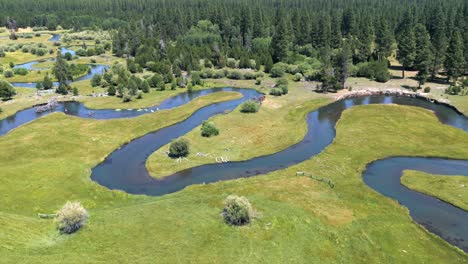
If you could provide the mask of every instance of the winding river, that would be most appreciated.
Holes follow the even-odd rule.
[[[160,105],[142,109],[130,109],[117,111],[113,109],[96,110],[87,108],[80,102],[61,102],[58,107],[49,112],[38,113],[32,108],[21,111],[0,121],[0,135],[4,135],[15,128],[52,112],[63,112],[69,115],[98,119],[129,118],[164,109],[168,109],[183,105],[200,96],[221,91],[236,91],[242,93],[243,97],[239,99],[208,105],[196,111],[184,121],[148,134],[134,140],[111,153],[104,161],[92,170],[92,180],[110,189],[118,189],[134,194],[141,194],[157,196],[175,192],[193,184],[208,183],[258,175],[286,168],[304,161],[318,154],[332,142],[336,135],[335,126],[343,111],[356,105],[379,104],[396,104],[420,107],[433,111],[442,123],[468,131],[468,118],[458,113],[449,107],[410,97],[380,96],[373,96],[349,99],[334,102],[309,113],[307,117],[308,130],[303,140],[279,152],[245,161],[203,165],[178,172],[162,179],[155,179],[150,176],[145,165],[149,155],[172,140],[187,133],[211,116],[236,108],[241,102],[261,95],[253,89],[214,88],[177,95],[164,101]],[[403,170],[411,169],[435,174],[468,176],[468,160],[455,160],[435,158],[409,157],[391,157],[369,163],[363,175],[364,182],[378,192],[397,201],[408,208],[414,220],[450,243],[468,252],[468,212],[432,197],[409,189],[400,184],[400,180]]]
[[[89,72],[85,75],[75,79],[72,81],[79,81],[91,79],[95,74],[102,74],[108,67],[107,65],[95,64],[89,64],[90,68]],[[50,68],[41,68],[33,67],[37,64],[43,62],[48,62],[55,61],[55,58],[51,58],[45,59],[15,65],[14,68],[25,68],[30,71],[33,70],[47,70]],[[36,88],[36,82],[12,82],[11,84],[15,87],[32,88]],[[70,49],[66,47],[61,47],[60,50],[62,54],[69,53],[75,56],[75,51]],[[61,34],[53,34],[51,38],[47,41],[56,42],[61,38]],[[58,82],[54,82],[53,85],[58,87]]]

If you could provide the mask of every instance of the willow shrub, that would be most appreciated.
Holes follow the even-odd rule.
[[[202,124],[201,131],[201,135],[204,137],[208,137],[215,136],[219,135],[219,129],[211,122],[204,121]]]
[[[254,100],[249,100],[241,104],[241,109],[239,110],[243,113],[253,113],[258,112],[258,111],[260,107],[260,103]]]
[[[73,233],[77,231],[84,226],[89,216],[89,215],[85,208],[78,202],[67,202],[57,213],[56,221],[58,225],[58,228],[61,233],[69,234]]]
[[[223,217],[226,222],[232,225],[238,226],[247,224],[251,222],[254,216],[254,211],[250,203],[246,197],[234,195],[230,195],[224,200],[224,204]]]
[[[172,143],[170,144],[169,151],[169,156],[175,158],[184,157],[188,156],[188,155],[190,151],[189,141],[183,138],[182,138],[172,141]]]

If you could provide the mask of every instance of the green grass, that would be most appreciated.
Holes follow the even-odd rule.
[[[417,171],[405,171],[401,179],[401,183],[409,188],[435,197],[441,200],[445,201],[463,209],[468,211],[468,178],[465,176],[451,176],[433,175]]]
[[[449,245],[441,239],[429,233],[412,221],[407,211],[396,202],[384,197],[372,190],[363,183],[361,176],[366,164],[373,160],[395,155],[441,156],[468,159],[468,135],[463,131],[440,124],[435,116],[428,111],[412,107],[380,105],[362,106],[345,111],[337,126],[337,137],[332,145],[317,157],[287,169],[257,177],[190,187],[182,191],[161,197],[134,196],[107,190],[89,180],[90,169],[114,149],[132,138],[184,118],[196,108],[213,100],[215,95],[210,95],[202,102],[195,101],[183,107],[125,120],[97,121],[68,117],[62,114],[52,114],[18,129],[0,138],[0,161],[2,176],[0,180],[1,203],[0,237],[7,237],[0,247],[0,253],[4,262],[40,263],[55,262],[123,262],[145,263],[164,262],[228,263],[249,262],[278,263],[364,263],[467,263],[467,255]],[[87,226],[76,234],[62,237],[55,231],[51,220],[40,220],[34,215],[38,212],[51,212],[59,208],[67,200],[81,200],[90,211],[91,218]],[[222,201],[229,193],[247,196],[261,216],[249,226],[240,228],[225,225],[221,219]],[[337,186],[331,190],[325,183],[294,175],[297,170],[332,179]]]

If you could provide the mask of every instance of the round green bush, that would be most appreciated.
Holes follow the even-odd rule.
[[[260,103],[254,100],[249,100],[241,104],[241,109],[239,110],[243,113],[253,113],[258,112],[258,111],[260,107]]]
[[[229,195],[224,201],[223,219],[229,224],[238,226],[247,224],[251,222],[254,216],[254,211],[250,203],[246,197],[234,195]]]
[[[429,87],[425,87],[424,89],[424,93],[429,93],[431,90],[431,88]]]
[[[0,98],[5,99],[9,99],[15,95],[16,95],[16,92],[14,88],[9,82],[2,80],[0,80]]]
[[[182,138],[174,140],[170,145],[169,150],[169,156],[175,158],[181,157],[185,157],[189,155],[190,150],[189,141],[183,138]]]
[[[208,137],[215,136],[219,135],[219,129],[211,122],[204,121],[202,124],[201,131],[201,135],[204,137]]]
[[[10,70],[5,70],[4,73],[4,77],[6,78],[10,78],[14,76],[14,72]]]
[[[85,225],[86,221],[89,217],[88,213],[82,205],[78,202],[67,202],[57,213],[56,221],[58,225],[58,228],[61,233],[70,234],[75,232]]]
[[[301,73],[297,73],[293,76],[293,80],[297,82],[301,81],[302,77],[303,77]]]

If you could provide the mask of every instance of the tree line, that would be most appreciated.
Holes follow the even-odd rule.
[[[112,29],[113,51],[117,56],[134,58],[135,64],[145,68],[149,62],[163,74],[170,69],[174,71],[185,70],[200,70],[200,59],[205,61],[206,66],[223,67],[227,65],[229,57],[238,60],[239,68],[262,67],[268,72],[277,62],[296,64],[300,56],[318,59],[323,67],[318,77],[328,85],[334,86],[344,82],[351,66],[370,62],[370,69],[363,67],[362,74],[379,75],[382,80],[388,79],[380,69],[387,64],[386,59],[396,52],[397,58],[402,65],[402,76],[409,69],[418,71],[418,79],[422,85],[428,78],[435,79],[442,69],[448,80],[457,78],[466,74],[468,55],[468,2],[461,0],[412,0],[408,1],[388,0],[339,0],[331,2],[324,0],[293,0],[289,1],[265,0],[175,0],[171,1],[155,0],[120,0],[82,1],[40,0],[32,2],[25,0],[8,1],[0,0],[0,19],[15,18],[19,27],[26,26],[46,27],[54,29],[60,26],[77,30],[84,28],[95,28]]]

